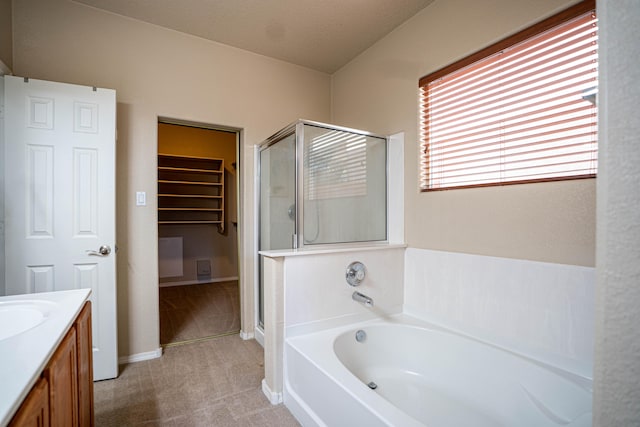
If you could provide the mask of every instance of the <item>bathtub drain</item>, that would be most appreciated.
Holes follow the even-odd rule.
[[[372,381],[367,384],[367,385],[370,389],[374,390],[378,387],[376,383]]]

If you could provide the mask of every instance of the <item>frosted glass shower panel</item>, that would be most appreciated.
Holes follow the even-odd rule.
[[[365,134],[305,124],[303,132],[303,153],[304,158],[303,175],[303,239],[305,245],[386,240],[386,203],[387,199],[386,190],[387,151],[386,139]]]
[[[296,142],[295,134],[291,134],[260,152],[260,250],[268,250],[289,249],[293,248],[293,241],[296,230],[295,215],[296,175],[295,164]]]
[[[276,250],[293,248],[296,232],[296,214],[295,210],[296,190],[296,135],[293,133],[274,141],[259,152],[259,174],[260,178],[259,197],[259,250]],[[263,267],[264,257],[260,254],[258,263],[259,275],[258,300],[258,323],[261,328],[264,324],[264,288]]]

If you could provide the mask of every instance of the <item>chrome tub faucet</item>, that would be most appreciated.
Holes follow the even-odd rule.
[[[373,307],[374,304],[372,299],[369,297],[357,291],[354,291],[352,295],[352,299],[363,304],[367,307]]]

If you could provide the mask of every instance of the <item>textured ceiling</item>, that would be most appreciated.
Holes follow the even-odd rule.
[[[138,0],[74,0],[80,3],[168,28],[328,73],[334,72],[433,1],[429,0]]]

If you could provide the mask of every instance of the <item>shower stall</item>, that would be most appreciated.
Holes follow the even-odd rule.
[[[374,135],[370,133],[300,119],[259,144],[259,251],[305,249],[328,247],[339,244],[387,241],[387,172],[388,142],[386,137]],[[258,294],[258,308],[259,326],[263,327],[263,257],[259,255],[258,264],[259,285]]]

